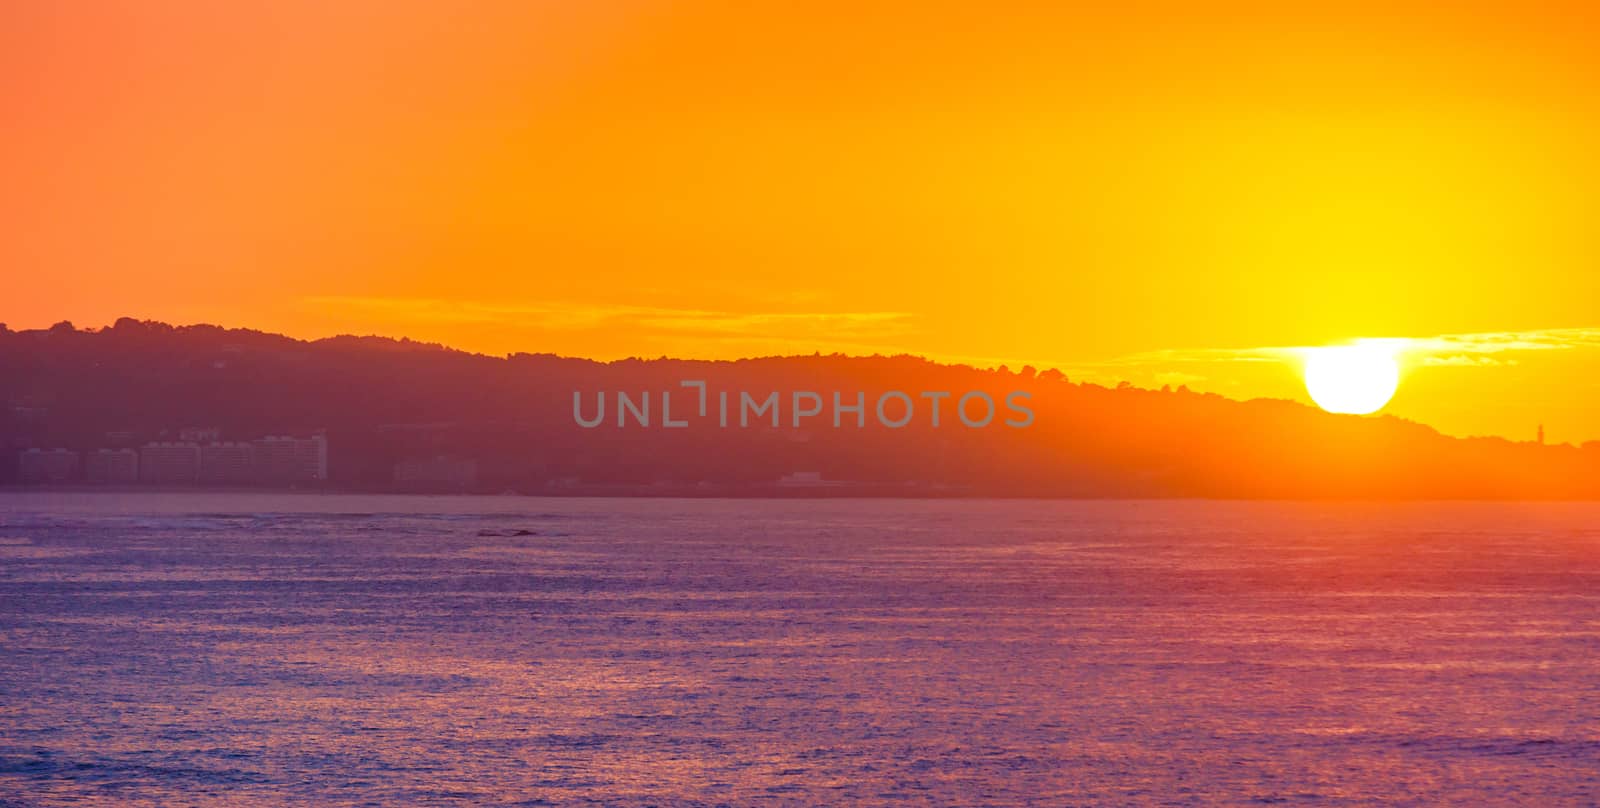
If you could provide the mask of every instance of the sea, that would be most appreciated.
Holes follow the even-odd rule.
[[[1600,504],[802,499],[762,500],[16,492],[0,495],[0,806],[312,806],[1197,805],[1600,805]]]

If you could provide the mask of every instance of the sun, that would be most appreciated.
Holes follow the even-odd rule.
[[[1396,391],[1399,381],[1399,367],[1391,351],[1377,345],[1358,344],[1350,346],[1314,348],[1305,350],[1304,377],[1307,391],[1316,404],[1328,412],[1364,415],[1376,412],[1389,402]]]

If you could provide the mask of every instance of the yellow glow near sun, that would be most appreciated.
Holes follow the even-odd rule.
[[[1358,344],[1350,346],[1315,348],[1305,350],[1304,377],[1307,391],[1316,404],[1328,412],[1363,415],[1376,412],[1389,402],[1396,391],[1399,381],[1399,368],[1391,349],[1377,344]]]

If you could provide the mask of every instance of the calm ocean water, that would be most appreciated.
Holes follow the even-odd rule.
[[[1593,805],[1600,801],[1600,506],[1589,504],[1324,504],[1159,502],[724,501],[236,495],[0,495],[0,806],[1019,804]]]

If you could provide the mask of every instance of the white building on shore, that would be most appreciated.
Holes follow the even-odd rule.
[[[129,448],[116,449],[103,448],[84,454],[84,474],[86,482],[100,484],[130,484],[138,481],[139,458],[137,450]]]
[[[68,481],[76,477],[79,469],[79,456],[77,452],[62,448],[49,449],[31,448],[18,453],[18,481],[25,483],[58,483]]]
[[[193,484],[199,481],[200,449],[199,444],[192,442],[154,442],[145,444],[139,451],[138,474],[140,482],[162,484]]]
[[[324,433],[317,433],[308,437],[270,436],[253,441],[256,462],[262,480],[269,483],[300,482],[315,482],[327,480],[327,442]]]

